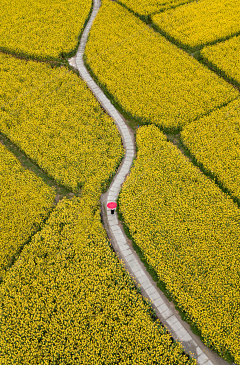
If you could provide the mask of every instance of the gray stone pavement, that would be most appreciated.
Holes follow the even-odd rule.
[[[69,64],[78,70],[82,79],[85,80],[88,86],[106,112],[113,118],[120,132],[125,152],[125,156],[107,192],[101,196],[102,206],[102,216],[104,224],[114,250],[130,274],[141,287],[141,292],[144,297],[148,298],[156,312],[156,315],[172,335],[174,339],[181,342],[186,352],[197,359],[198,365],[227,365],[228,363],[219,357],[202,343],[199,337],[193,334],[188,324],[181,319],[173,304],[164,295],[159,289],[145,268],[132,246],[131,242],[126,236],[118,220],[117,213],[113,215],[106,205],[110,202],[116,202],[122,184],[129,173],[135,153],[135,143],[133,134],[127,125],[124,119],[112,104],[92,78],[86,68],[83,61],[83,56],[89,32],[100,7],[100,0],[94,0],[93,10],[91,16],[82,36],[79,48],[75,57],[69,58]]]

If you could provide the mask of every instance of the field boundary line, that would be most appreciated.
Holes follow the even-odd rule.
[[[183,321],[173,305],[158,288],[133,248],[123,230],[118,219],[117,213],[111,214],[111,210],[106,207],[109,202],[116,202],[122,185],[130,171],[136,151],[134,136],[123,117],[113,105],[90,75],[84,63],[83,57],[89,33],[94,20],[100,8],[101,4],[101,0],[93,0],[93,6],[90,18],[82,34],[79,47],[76,55],[68,60],[70,65],[79,71],[80,76],[86,83],[103,108],[113,119],[121,135],[125,154],[121,164],[107,192],[101,196],[103,222],[114,251],[115,251],[129,273],[138,283],[142,294],[150,301],[155,312],[161,323],[165,326],[175,340],[182,343],[185,352],[192,357],[196,358],[199,365],[223,365],[228,363],[216,355],[215,357],[212,351],[203,344],[199,337],[193,334],[188,324]]]

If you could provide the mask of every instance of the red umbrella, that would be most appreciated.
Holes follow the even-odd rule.
[[[111,202],[107,204],[107,206],[110,210],[111,208],[111,214],[114,214],[114,209],[117,207],[117,203],[113,202]]]
[[[117,203],[113,202],[111,202],[107,204],[107,207],[110,209],[115,209],[117,207]]]

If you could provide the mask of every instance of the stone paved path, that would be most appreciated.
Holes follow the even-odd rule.
[[[101,5],[100,0],[94,0],[93,10],[88,23],[83,33],[77,55],[69,60],[69,64],[77,69],[82,79],[86,81],[89,87],[104,109],[114,120],[121,134],[125,152],[125,156],[119,169],[107,193],[103,195],[102,200],[104,203],[104,221],[106,229],[114,250],[120,259],[125,263],[125,267],[141,286],[141,293],[151,301],[153,307],[156,311],[156,314],[162,323],[167,327],[173,338],[183,343],[185,351],[195,357],[199,365],[224,365],[228,363],[221,359],[205,346],[198,337],[192,333],[188,324],[183,321],[174,307],[157,287],[132,247],[129,243],[127,238],[119,223],[117,214],[111,215],[111,211],[107,207],[107,202],[116,202],[122,184],[129,173],[135,153],[135,146],[134,137],[125,122],[124,119],[112,104],[92,78],[86,68],[83,61],[83,56],[88,35],[95,17]]]

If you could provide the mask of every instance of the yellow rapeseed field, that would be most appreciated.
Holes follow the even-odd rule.
[[[52,214],[41,232],[37,233],[30,244],[25,248],[18,260],[7,274],[5,282],[0,286],[1,306],[0,326],[1,330],[0,342],[1,354],[1,365],[21,364],[82,364],[91,365],[112,364],[125,365],[129,364],[196,365],[196,361],[188,359],[179,343],[173,342],[158,320],[154,322],[152,309],[135,287],[132,280],[112,250],[100,220],[99,208],[94,214],[93,209],[100,195],[96,195],[94,200],[86,196],[69,200],[63,199]]]
[[[133,281],[113,251],[101,223],[99,203],[101,193],[116,172],[124,153],[119,133],[112,119],[106,114],[80,77],[65,67],[53,68],[49,65],[18,59],[0,52],[0,131],[59,184],[67,187],[82,196],[60,201],[44,226],[43,221],[53,207],[54,191],[33,174],[23,168],[12,154],[0,144],[0,277],[3,281],[0,286],[0,364],[50,364],[189,365],[196,365],[196,361],[188,358],[179,342],[174,342],[156,318],[149,303],[138,293]],[[165,130],[183,129],[181,136],[191,152],[234,196],[239,197],[239,178],[237,172],[240,153],[238,106],[239,92],[192,57],[172,44],[125,9],[124,4],[139,15],[147,16],[176,6],[176,9],[152,16],[156,25],[188,48],[199,48],[239,32],[240,0],[201,0],[183,5],[192,0],[118,0],[102,0],[102,6],[92,28],[86,50],[86,61],[104,89],[108,91],[127,114],[143,123],[155,124]],[[239,253],[240,213],[233,201],[186,159],[164,136],[155,125],[137,129],[138,155],[131,172],[123,186],[119,203],[121,212],[133,238],[172,296],[191,322],[198,327],[206,345],[218,351],[223,357],[230,352],[236,364],[240,364],[239,330],[240,326]],[[60,60],[75,49],[92,5],[92,0],[37,1],[33,0],[3,0],[1,4],[0,51],[38,59]],[[235,59],[238,38],[218,46],[222,61],[215,65],[231,76],[233,64],[226,69],[227,59]],[[214,64],[215,47],[205,47],[201,54]],[[34,235],[28,244],[24,244],[40,226],[41,231]],[[229,54],[224,60],[225,46]],[[234,77],[239,77],[235,66]],[[20,256],[13,262],[23,246]],[[217,109],[228,103],[229,107]],[[200,118],[211,111],[208,117]]]
[[[105,114],[93,95],[82,80],[74,73],[65,68],[52,68],[48,65],[18,60],[3,54],[0,58],[0,68],[1,72],[0,81],[0,130],[47,173],[59,183],[76,192],[86,184],[99,187],[103,186],[110,176],[115,173],[123,155],[123,149],[119,133],[112,119]]]
[[[199,0],[180,6],[175,9],[166,11],[167,12],[156,14],[152,19],[154,24],[183,45],[190,48],[195,49],[199,48],[207,44],[215,42],[219,40],[227,38],[239,33],[240,29],[240,24],[239,20],[240,16],[240,0]]]
[[[75,49],[78,44],[78,38],[84,26],[84,24],[90,12],[92,4],[92,0],[66,0],[62,1],[50,0],[1,0],[0,46],[0,50],[5,50],[12,53],[47,59],[59,59],[64,55]]]
[[[180,127],[217,107],[236,98],[239,94],[234,88],[190,56],[173,45],[120,5],[110,0],[104,0],[91,30],[86,48],[86,61],[98,79],[103,88],[107,89],[127,113],[145,123],[154,123],[164,128],[175,129]]]
[[[188,2],[193,1],[195,0],[137,0],[139,1],[133,0],[118,0],[118,3],[122,4],[126,6],[130,9],[134,11],[134,13],[141,15],[148,15],[162,11],[169,8],[175,7],[179,5]]]
[[[223,71],[227,76],[227,77],[235,82],[239,85],[240,83],[240,70],[239,66],[240,62],[240,36],[236,36],[224,42],[222,42],[212,46],[204,47],[200,52],[202,57],[209,62],[220,71]]]
[[[39,178],[29,171],[23,168],[16,158],[0,143],[0,279],[3,279],[9,266],[17,255],[19,250],[36,230],[42,226],[43,219],[46,218],[53,205],[55,195],[55,191],[49,187]]]
[[[160,280],[165,283],[167,290],[176,301],[179,307],[185,311],[189,320],[197,326],[200,331],[206,345],[214,348],[224,357],[228,352],[233,356],[235,364],[240,364],[240,344],[239,340],[240,322],[240,274],[238,269],[240,264],[239,240],[240,232],[240,213],[237,205],[210,180],[205,176],[171,143],[167,142],[166,138],[156,126],[143,126],[138,129],[137,136],[138,155],[130,174],[124,184],[120,193],[119,208],[134,240],[141,249],[150,266],[154,268]]]
[[[224,107],[211,113],[210,115],[198,120],[185,127],[181,133],[181,139],[188,148],[198,163],[202,164],[206,170],[216,177],[220,184],[224,187],[235,197],[240,199],[240,115],[240,98]]]

